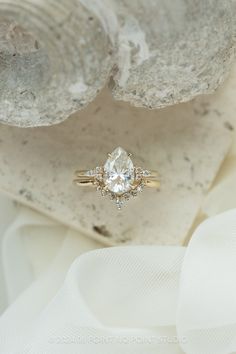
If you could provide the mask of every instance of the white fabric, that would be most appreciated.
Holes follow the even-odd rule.
[[[25,208],[16,209],[13,203],[8,203],[8,220],[0,213],[2,268],[3,279],[1,285],[9,305],[0,318],[0,354],[136,354],[181,354],[223,354],[236,353],[236,210],[232,210],[208,220],[197,229],[187,249],[180,247],[147,246],[100,249],[78,256],[86,251],[95,249],[102,246],[66,228],[58,228],[58,224]],[[28,248],[33,237],[41,239],[46,232],[48,238],[44,240],[45,250],[38,240],[36,243],[44,261],[38,262],[36,249],[33,258]],[[58,235],[57,241],[50,241],[50,235]],[[7,204],[0,199],[0,207]],[[10,216],[15,221],[10,223]]]

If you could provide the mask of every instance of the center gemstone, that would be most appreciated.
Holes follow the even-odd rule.
[[[104,178],[104,182],[107,188],[112,192],[120,195],[129,191],[130,190],[135,178],[134,167],[133,163],[131,159],[125,150],[119,147],[113,151],[110,155],[104,166],[104,171],[105,173]]]

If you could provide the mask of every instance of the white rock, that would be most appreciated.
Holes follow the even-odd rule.
[[[55,124],[64,120],[73,113],[83,108],[96,97],[99,91],[103,88],[109,77],[113,63],[112,53],[113,49],[110,40],[99,21],[77,0],[29,0],[0,0],[0,122],[23,127],[42,126]]]
[[[131,102],[135,106],[158,108],[190,100],[200,94],[210,93],[216,90],[228,74],[231,64],[235,57],[236,10],[235,1],[229,0],[209,0],[205,1],[193,0],[80,0],[0,0],[0,122],[25,127],[52,125],[63,121],[73,113],[84,108],[92,101],[110,78],[110,86],[115,99]]]
[[[113,88],[113,94],[116,99],[130,102],[135,106],[151,108],[159,108],[190,100],[198,95],[214,92],[227,76],[235,56],[236,36],[236,2],[231,0],[222,1],[214,0],[201,1],[197,0],[124,0],[118,1],[114,0],[121,25],[119,32],[119,60],[117,64],[119,69],[115,76],[115,84]]]

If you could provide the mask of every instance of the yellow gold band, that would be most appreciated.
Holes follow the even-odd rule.
[[[95,181],[96,181],[96,176],[92,176],[88,175],[88,171],[86,170],[77,170],[75,173],[75,177],[74,182],[76,185],[83,186],[93,186]],[[146,176],[143,177],[143,181],[147,187],[151,188],[155,188],[159,189],[161,184],[160,182],[159,175],[157,171],[150,171],[150,175]],[[133,184],[136,185],[136,183]]]

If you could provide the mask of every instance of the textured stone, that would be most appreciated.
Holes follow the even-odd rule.
[[[58,123],[66,119],[70,114],[83,108],[96,97],[97,93],[105,84],[108,79],[113,64],[112,57],[112,48],[110,40],[99,21],[76,0],[40,0],[36,1],[30,0],[0,0],[0,122],[23,127],[50,125]]]
[[[115,85],[113,89],[113,94],[116,99],[130,102],[134,105],[150,108],[159,108],[190,100],[198,95],[214,92],[228,74],[231,64],[235,57],[236,11],[235,2],[230,0],[223,1],[219,0],[209,0],[205,1],[193,0],[122,0],[118,3],[114,0],[121,25],[119,40],[119,60],[118,64],[119,70],[115,77]]]
[[[205,1],[193,0],[66,0],[0,0],[0,122],[23,127],[50,125],[61,122],[74,112],[82,109],[92,101],[110,78],[110,86],[116,99],[130,102],[134,105],[151,108],[158,108],[189,100],[200,94],[211,93],[220,85],[227,75],[235,54],[236,13],[234,0],[209,0]]]
[[[34,129],[22,129],[1,125],[0,134],[0,190],[11,195],[16,199],[54,218],[83,232],[89,237],[95,238],[109,245],[134,244],[183,244],[191,228],[206,193],[216,176],[223,160],[227,154],[235,121],[236,102],[235,98],[236,88],[236,67],[230,78],[216,94],[200,97],[192,102],[178,105],[158,111],[134,108],[123,102],[117,102],[113,100],[108,90],[102,92],[92,104],[75,116],[59,125]],[[119,145],[132,154],[136,165],[147,169],[159,171],[161,180],[161,191],[146,188],[140,196],[132,199],[118,212],[113,202],[106,198],[101,197],[100,192],[96,192],[96,188],[76,187],[72,182],[75,170],[80,169],[90,170],[103,165],[105,155]]]

